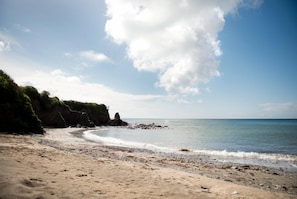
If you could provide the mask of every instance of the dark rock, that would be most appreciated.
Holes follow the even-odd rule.
[[[86,113],[90,120],[93,125],[99,126],[103,125],[107,125],[110,119],[107,107],[103,104],[89,103],[85,103],[73,101],[63,101],[64,103],[68,105],[71,109],[80,111]],[[88,125],[91,126],[92,126],[92,124]]]
[[[120,119],[120,115],[116,113],[114,120],[110,120],[110,119],[107,107],[103,104],[90,103],[86,103],[74,101],[62,101],[55,97],[50,97],[50,93],[46,91],[39,93],[36,88],[32,87],[33,86],[20,87],[6,74],[0,69],[0,91],[1,95],[0,102],[0,130],[4,132],[27,133],[44,133],[43,127],[61,128],[70,126],[74,127],[78,126],[83,127],[91,127],[103,125],[122,126],[126,126],[129,124]]]
[[[114,119],[109,121],[108,124],[110,126],[127,126],[128,124],[128,123],[122,120],[121,119],[119,113],[117,112],[114,117]]]
[[[61,128],[69,126],[76,127],[93,127],[96,125],[106,125],[109,120],[109,116],[108,111],[105,105],[99,105],[95,103],[85,103],[74,101],[61,101],[56,97],[49,97],[49,93],[45,91],[40,94],[39,95],[38,91],[33,87],[28,86],[23,88],[25,93],[30,97],[33,108],[38,116],[42,122],[42,126],[57,128]]]
[[[209,189],[209,188],[202,186],[201,185],[201,189]]]
[[[190,152],[190,150],[185,148],[182,148],[178,151],[185,152]]]
[[[114,120],[121,120],[120,117],[119,113],[117,112],[114,117]]]
[[[133,126],[129,127],[132,129],[155,129],[165,128],[169,127],[167,126],[156,125],[155,123],[151,123],[149,124],[137,124]]]

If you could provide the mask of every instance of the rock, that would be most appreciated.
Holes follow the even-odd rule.
[[[114,119],[109,121],[108,124],[110,126],[126,126],[129,124],[126,122],[121,120],[119,113],[117,112],[114,117]]]
[[[169,127],[167,126],[156,125],[155,123],[151,123],[149,124],[137,124],[133,126],[132,126],[128,128],[135,129],[157,129]]]
[[[114,117],[114,120],[121,120],[120,117],[119,113],[117,112]]]
[[[241,167],[246,170],[246,169],[250,169],[250,165],[242,165]]]
[[[201,186],[201,189],[209,189],[207,187]]]
[[[233,195],[235,195],[240,194],[236,191],[233,191],[232,194]]]
[[[62,101],[55,97],[50,97],[48,92],[44,91],[42,93],[38,93],[37,89],[33,87],[28,86],[23,88],[24,92],[30,99],[34,110],[38,116],[42,123],[42,126],[56,128],[61,128],[70,126],[74,127],[78,126],[85,127],[93,127],[96,125],[106,125],[109,120],[110,120],[108,110],[104,104],[88,103],[80,102],[71,100],[69,101]]]
[[[190,152],[190,150],[185,148],[182,148],[178,151],[185,152]]]

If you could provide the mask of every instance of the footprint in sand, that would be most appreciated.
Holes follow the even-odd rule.
[[[44,186],[44,184],[43,184],[41,179],[33,178],[29,178],[31,179],[24,179],[21,181],[21,185],[22,184],[27,187],[32,187],[30,188]]]

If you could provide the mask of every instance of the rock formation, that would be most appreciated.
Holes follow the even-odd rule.
[[[121,120],[119,113],[117,112],[114,117],[114,119],[109,121],[108,124],[108,125],[113,126],[126,126],[129,124],[126,122]]]
[[[42,125],[46,127],[58,128],[69,127],[67,126],[76,127],[76,126],[83,127],[92,127],[102,125],[106,125],[109,120],[109,116],[108,111],[105,105],[100,105],[93,103],[85,103],[74,101],[61,101],[56,97],[49,97],[49,93],[45,91],[40,94],[39,95],[38,91],[33,87],[28,86],[23,88],[25,92],[31,99],[32,104],[34,109],[36,113],[39,117],[42,122]]]
[[[62,101],[55,97],[50,97],[49,92],[45,91],[39,93],[36,88],[31,86],[19,87],[4,71],[0,70],[0,92],[1,96],[0,101],[0,131],[5,132],[28,133],[44,133],[43,127],[60,128],[71,126],[74,127],[91,127],[103,125],[120,126],[126,126],[129,124],[121,120],[119,113],[116,113],[113,120],[110,119],[107,107],[103,104],[90,103],[86,103],[74,101]]]

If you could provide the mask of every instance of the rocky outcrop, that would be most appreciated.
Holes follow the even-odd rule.
[[[92,121],[96,126],[107,125],[110,119],[107,107],[103,104],[89,103],[85,103],[74,101],[62,101],[67,105],[73,110],[77,110],[87,114],[88,117],[90,121]]]
[[[92,122],[88,116],[88,114],[82,111],[72,110],[69,106],[65,105],[65,107],[58,109],[57,110],[59,114],[63,119],[65,121],[65,125],[67,126],[78,127],[94,127],[95,125],[93,121]]]
[[[151,124],[136,124],[129,127],[131,129],[157,129],[166,128],[169,126],[164,126],[153,123],[149,123]]]
[[[74,101],[61,101],[56,97],[49,97],[49,93],[45,91],[40,94],[39,95],[38,91],[33,87],[28,86],[23,88],[25,92],[31,99],[32,104],[33,108],[38,116],[42,122],[42,125],[46,127],[58,128],[69,127],[67,126],[76,127],[76,126],[83,127],[92,127],[102,125],[107,125],[109,120],[109,116],[108,111],[105,105],[99,105],[95,103],[85,103]]]
[[[113,126],[127,126],[128,124],[128,123],[122,120],[121,119],[119,113],[116,113],[114,117],[114,119],[110,120],[108,123],[108,125]]]
[[[110,121],[110,119],[107,107],[103,104],[90,103],[86,103],[70,100],[72,101],[61,101],[56,97],[49,97],[49,93],[45,91],[39,94],[37,90],[33,87],[28,86],[23,88],[24,92],[30,97],[34,109],[36,113],[39,117],[42,122],[42,125],[47,127],[60,128],[71,126],[74,127],[78,126],[83,127],[91,127],[104,125],[117,126],[126,126],[129,124],[121,120],[119,113],[116,113],[114,119]]]
[[[0,131],[23,133],[44,133],[43,127],[61,128],[70,126],[75,127],[91,127],[103,125],[120,126],[126,126],[129,124],[121,120],[120,116],[117,112],[115,117],[112,121],[110,119],[107,107],[103,104],[90,103],[86,103],[74,101],[62,101],[55,97],[50,97],[49,92],[45,91],[39,93],[36,88],[32,87],[33,86],[20,87],[6,74],[0,69],[0,91],[1,95],[0,102]]]

